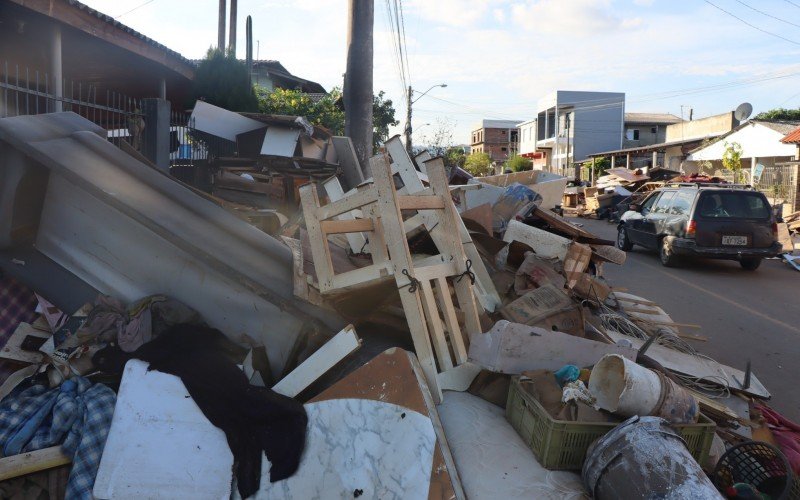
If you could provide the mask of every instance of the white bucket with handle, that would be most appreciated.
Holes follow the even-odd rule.
[[[593,368],[589,382],[589,390],[595,396],[598,407],[621,416],[651,415],[660,401],[662,390],[662,383],[658,374],[627,359],[617,354],[610,354],[603,357]]]

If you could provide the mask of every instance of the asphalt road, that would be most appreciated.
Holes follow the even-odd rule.
[[[682,328],[684,332],[706,337],[709,341],[689,341],[700,351],[725,364],[744,370],[747,360],[751,360],[754,373],[772,395],[771,406],[795,422],[800,422],[800,273],[781,261],[765,260],[755,272],[745,271],[735,261],[690,260],[678,268],[666,268],[661,265],[656,253],[635,246],[623,267],[605,263],[603,273],[612,286],[628,288],[628,292],[656,302],[678,323],[697,324],[701,329]],[[612,240],[616,238],[616,225],[605,221],[586,219],[572,219],[598,236]]]

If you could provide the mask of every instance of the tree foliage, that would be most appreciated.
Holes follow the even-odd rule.
[[[493,167],[491,163],[491,158],[486,152],[478,152],[477,153],[473,153],[466,157],[464,165],[464,169],[474,176],[478,177],[490,175],[493,171]]]
[[[725,169],[733,171],[734,175],[734,182],[739,182],[739,172],[741,169],[741,158],[743,150],[740,144],[736,142],[729,143],[725,141],[724,145],[725,149],[722,156],[722,164]]]
[[[791,121],[800,120],[800,109],[775,108],[764,112],[762,112],[755,116],[754,119],[759,120],[780,120]]]
[[[332,89],[328,94],[317,100],[312,99],[309,95],[297,90],[290,90],[277,88],[272,91],[262,87],[256,87],[256,93],[258,100],[258,111],[264,113],[303,116],[313,124],[328,129],[333,135],[344,135],[345,123],[345,113],[340,105],[342,94],[341,89],[337,87]],[[385,98],[385,91],[380,91],[373,99],[373,147],[377,148],[388,139],[389,127],[400,123],[394,118],[395,110],[391,100]]]
[[[337,102],[341,95],[340,89],[335,88],[328,94],[317,100],[313,100],[310,96],[299,90],[293,90],[278,88],[271,90],[257,86],[256,91],[259,112],[269,114],[304,116],[312,124],[326,128],[334,135],[344,135],[344,111],[338,106]]]
[[[199,99],[228,110],[240,112],[254,112],[259,108],[255,93],[249,83],[249,77],[246,65],[242,62],[237,60],[232,52],[225,53],[218,49],[211,48],[196,69],[191,91],[192,100],[190,106]]]
[[[448,168],[464,168],[467,157],[466,153],[462,147],[452,146],[446,150],[443,156],[445,164]]]
[[[389,131],[389,127],[398,125],[400,121],[395,119],[395,110],[391,99],[385,99],[385,91],[381,91],[373,97],[373,125],[374,129],[373,142],[374,149],[376,149],[388,139]]]
[[[533,165],[530,159],[514,154],[506,161],[505,168],[513,171],[514,172],[520,172],[530,170],[532,171]]]

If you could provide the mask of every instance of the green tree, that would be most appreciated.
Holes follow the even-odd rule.
[[[334,88],[330,93],[315,101],[308,95],[299,90],[294,90],[278,88],[271,90],[258,86],[255,91],[258,98],[258,112],[269,114],[303,116],[312,124],[326,128],[334,135],[344,135],[344,112],[338,104],[341,93],[338,88]]]
[[[775,108],[758,114],[753,118],[756,120],[780,120],[791,121],[800,120],[800,109]]]
[[[445,164],[449,168],[464,168],[467,156],[462,147],[453,146],[448,148],[443,156]]]
[[[374,129],[373,140],[373,146],[376,150],[388,139],[390,126],[396,126],[400,123],[395,118],[395,110],[391,99],[385,99],[385,92],[381,91],[373,97],[373,125]]]
[[[190,105],[199,99],[228,110],[240,112],[255,112],[258,108],[258,103],[254,90],[249,84],[249,75],[245,64],[237,60],[232,52],[223,53],[220,49],[209,48],[205,58],[201,61],[195,72],[195,77],[192,83],[191,94],[192,99]]]
[[[736,183],[740,182],[740,171],[742,166],[741,162],[742,148],[740,144],[736,142],[728,143],[727,140],[724,144],[725,149],[722,156],[722,164],[725,169],[733,171],[734,175],[734,182]]]
[[[530,170],[532,170],[533,166],[531,161],[527,158],[514,154],[506,161],[505,168],[513,171],[514,172],[520,172]]]
[[[282,89],[278,88],[271,90],[261,87],[256,87],[259,111],[263,113],[303,116],[313,124],[328,129],[333,135],[344,135],[345,121],[345,113],[340,105],[342,94],[341,89],[337,87],[332,89],[328,94],[317,100],[312,99],[309,95],[297,90]],[[373,98],[373,122],[374,128],[373,145],[376,149],[388,139],[389,127],[400,123],[394,118],[395,112],[392,101],[385,98],[385,92],[381,91]]]
[[[493,169],[490,156],[484,152],[479,152],[477,153],[473,153],[466,157],[464,165],[464,169],[474,176],[478,177],[493,174]]]

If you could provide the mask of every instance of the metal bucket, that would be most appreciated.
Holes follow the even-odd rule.
[[[669,425],[665,420],[658,417],[632,417],[598,440],[589,447],[582,471],[583,482],[591,496],[598,500],[611,499],[622,499],[631,500],[660,498],[706,500],[721,498],[718,492],[689,452],[684,441]]]

